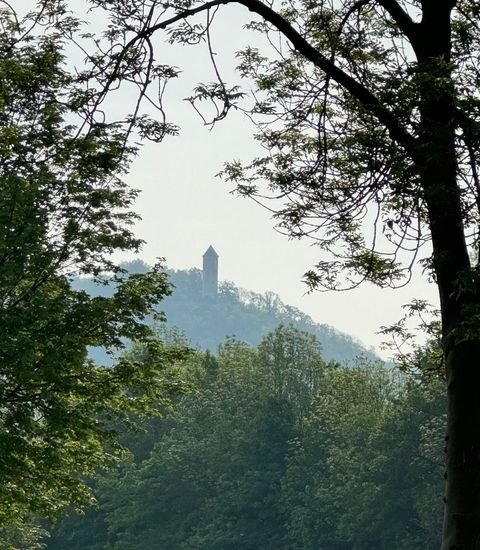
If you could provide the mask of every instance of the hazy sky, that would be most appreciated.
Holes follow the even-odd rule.
[[[259,148],[252,138],[252,127],[237,113],[211,131],[206,128],[190,106],[182,99],[187,96],[192,83],[211,80],[205,55],[197,48],[178,48],[174,54],[168,47],[160,46],[162,62],[172,62],[182,67],[184,76],[167,94],[170,118],[181,125],[181,136],[169,138],[161,144],[147,144],[134,164],[127,181],[143,191],[136,206],[143,219],[137,226],[138,235],[147,241],[141,258],[152,263],[157,256],[165,257],[168,266],[177,269],[201,267],[202,255],[211,244],[219,254],[219,280],[229,280],[244,288],[258,292],[273,291],[284,301],[308,313],[315,321],[328,324],[359,339],[368,346],[377,346],[384,338],[377,333],[381,325],[392,324],[402,316],[401,306],[415,298],[424,298],[436,303],[436,289],[418,276],[408,287],[398,290],[382,290],[367,284],[355,291],[307,294],[307,288],[301,281],[303,274],[319,260],[318,251],[307,241],[292,241],[275,231],[269,213],[251,201],[230,195],[231,186],[215,177],[225,161],[252,157]],[[228,74],[234,62],[231,51],[242,44],[241,23],[235,20],[241,11],[237,9],[231,12],[214,37],[220,66]]]
[[[151,264],[157,256],[164,256],[169,267],[178,268],[201,267],[202,255],[209,245],[213,245],[219,255],[219,279],[233,281],[239,286],[258,292],[272,291],[278,294],[284,302],[295,306],[309,314],[315,321],[326,323],[359,339],[369,346],[377,346],[383,338],[375,333],[381,325],[391,324],[401,317],[401,306],[415,297],[436,300],[436,290],[419,277],[407,287],[399,290],[381,289],[368,284],[354,291],[306,294],[307,288],[301,281],[303,273],[319,259],[318,252],[306,241],[292,241],[274,231],[269,213],[250,201],[229,195],[229,186],[214,176],[221,168],[224,159],[240,154],[244,145],[248,149],[248,138],[242,135],[237,125],[228,123],[211,134],[192,123],[192,128],[185,126],[181,136],[159,145],[145,147],[127,181],[143,191],[136,207],[143,219],[137,226],[138,235],[147,241],[141,257]]]
[[[191,83],[211,80],[206,57],[196,48],[177,49],[176,54],[160,45],[161,58],[179,65],[184,69],[183,82],[171,88],[168,102],[171,118],[182,126],[181,134],[158,145],[147,144],[137,159],[127,181],[143,191],[136,207],[143,219],[138,225],[138,235],[147,241],[141,258],[152,263],[157,256],[165,257],[169,268],[201,267],[202,254],[211,244],[219,254],[219,279],[233,281],[239,286],[258,292],[273,291],[284,301],[308,313],[315,321],[328,324],[359,339],[368,346],[377,346],[384,338],[377,333],[381,325],[388,325],[398,320],[402,314],[401,306],[415,298],[423,298],[435,303],[437,299],[436,289],[417,276],[407,288],[386,291],[368,284],[354,291],[306,294],[307,288],[301,281],[303,274],[319,260],[318,251],[307,241],[292,241],[274,231],[269,213],[251,201],[230,195],[231,186],[215,177],[226,160],[247,159],[255,154],[258,147],[252,138],[252,127],[237,113],[210,132],[182,98],[187,97]],[[234,62],[231,51],[242,45],[241,8],[236,8],[230,11],[214,37],[220,67],[228,74]]]
[[[418,277],[407,287],[399,290],[382,290],[367,284],[355,291],[306,294],[307,288],[301,281],[303,275],[320,257],[308,241],[291,241],[275,232],[269,213],[251,201],[231,196],[229,185],[215,177],[226,160],[249,159],[259,149],[252,137],[252,127],[238,114],[234,114],[210,132],[183,99],[189,95],[192,83],[214,80],[204,48],[173,48],[163,45],[163,37],[159,35],[156,40],[160,62],[179,65],[184,72],[180,82],[171,87],[167,102],[169,118],[181,125],[181,134],[160,144],[147,144],[135,161],[127,181],[142,192],[136,206],[142,220],[137,227],[137,234],[147,242],[140,257],[151,264],[157,257],[164,257],[171,268],[201,267],[202,253],[212,244],[219,255],[219,280],[229,280],[244,288],[258,292],[273,291],[285,302],[306,312],[317,322],[326,323],[357,338],[368,346],[377,346],[384,338],[376,334],[381,325],[391,324],[402,316],[401,306],[415,297],[436,301],[436,289]],[[217,61],[229,83],[235,63],[234,52],[245,44],[258,45],[258,39],[249,37],[241,28],[251,15],[241,6],[226,6],[222,10],[213,38]],[[118,94],[110,99],[110,107],[116,110],[128,109],[134,97],[128,94]],[[104,23],[96,16],[89,28],[99,30]],[[77,10],[81,4],[76,1],[69,5]],[[25,0],[25,10],[33,4],[32,0]]]

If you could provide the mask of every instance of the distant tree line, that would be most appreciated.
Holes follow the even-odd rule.
[[[160,307],[165,314],[169,326],[179,328],[188,338],[191,345],[206,350],[215,351],[225,338],[232,336],[253,346],[258,345],[264,336],[281,324],[292,325],[300,329],[315,334],[321,342],[323,357],[328,360],[349,361],[360,355],[364,355],[374,360],[378,357],[371,351],[366,349],[360,342],[328,325],[314,322],[311,317],[298,309],[283,302],[278,295],[272,292],[258,293],[238,287],[232,282],[226,281],[220,282],[218,295],[214,299],[204,296],[202,290],[202,272],[198,269],[193,268],[188,270],[167,270],[169,280],[175,291],[163,300]],[[74,286],[92,295],[110,296],[114,289],[113,283],[101,287],[88,277],[74,280]],[[139,260],[121,264],[128,272],[140,274],[147,273],[151,267]],[[110,363],[112,359],[98,349],[91,352],[92,357],[101,363]]]

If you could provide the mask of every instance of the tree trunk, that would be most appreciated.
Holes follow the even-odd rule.
[[[448,424],[446,442],[447,465],[444,528],[442,550],[478,550],[480,546],[480,342],[471,340],[455,345],[447,351],[446,360],[448,376]]]
[[[448,428],[446,440],[446,450],[447,460],[443,550],[480,550],[480,342],[475,312],[479,311],[475,275],[471,268],[463,229],[460,193],[456,180],[456,171],[454,135],[448,113],[452,111],[447,101],[430,94],[428,104],[422,111],[423,145],[420,150],[423,160],[421,168],[424,196],[428,209],[433,248],[433,266],[439,291],[442,317],[442,330],[448,385]],[[462,288],[460,280],[466,281],[472,288]]]
[[[433,266],[439,291],[442,319],[442,332],[447,374],[448,399],[446,449],[446,485],[444,527],[442,550],[480,550],[480,339],[474,315],[479,312],[476,276],[470,265],[463,225],[460,191],[457,181],[458,173],[455,142],[456,108],[455,99],[456,93],[451,76],[450,56],[451,12],[453,1],[423,0],[423,16],[419,29],[416,51],[418,62],[420,97],[420,127],[417,163],[428,210],[433,249]],[[459,283],[462,279],[469,283],[470,288],[462,287]]]
[[[475,281],[470,266],[461,220],[461,208],[458,188],[448,166],[448,157],[452,160],[454,148],[444,148],[442,157],[438,148],[442,141],[438,134],[430,144],[431,155],[423,172],[424,192],[428,208],[433,247],[433,266],[439,290],[441,308],[443,345],[446,363],[448,391],[448,427],[446,441],[447,460],[443,550],[480,550],[480,342],[473,315],[478,309],[478,293],[473,289],[461,290],[459,283],[460,278],[468,279],[469,273],[473,288]]]
[[[446,449],[446,485],[443,550],[480,550],[480,343],[478,323],[474,316],[480,310],[475,272],[471,269],[462,225],[460,195],[453,171],[455,152],[452,144],[443,139],[448,132],[437,127],[435,134],[430,134],[431,140],[426,149],[428,153],[422,176],[425,198],[428,208],[433,247],[433,266],[439,290],[442,318],[442,332],[447,374],[448,399]],[[459,282],[463,278],[472,288],[463,288]],[[439,119],[444,118],[445,110],[438,109]],[[428,122],[431,131],[431,118]]]

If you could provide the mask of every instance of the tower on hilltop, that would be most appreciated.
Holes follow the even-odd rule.
[[[212,298],[217,295],[218,283],[218,255],[212,246],[210,246],[203,255],[203,295],[206,297]]]

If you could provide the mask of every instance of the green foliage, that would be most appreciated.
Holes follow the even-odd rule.
[[[106,34],[108,48],[87,56],[86,71],[67,72],[62,46],[80,27],[63,2],[46,0],[23,20],[4,3],[0,41],[0,298],[1,302],[0,441],[0,517],[5,545],[37,545],[38,531],[25,523],[33,512],[55,515],[68,504],[83,505],[91,495],[83,479],[118,458],[117,422],[165,409],[164,392],[174,390],[168,367],[178,359],[152,338],[142,321],[169,290],[162,270],[127,277],[111,259],[113,251],[136,251],[141,243],[131,233],[133,192],[120,181],[133,151],[125,144],[136,122],[140,135],[158,141],[177,130],[172,124],[139,116],[138,108],[121,123],[109,124],[101,109],[108,92],[123,80],[138,85],[143,98],[149,83],[158,78],[161,97],[165,81],[179,72],[153,63],[151,33],[179,21],[179,27],[170,31],[171,42],[210,44],[208,28],[183,21],[212,5],[208,3],[181,13],[190,3],[157,5],[175,16],[167,22],[154,24],[158,14],[127,2],[90,1],[114,16]],[[478,282],[466,251],[477,242],[478,70],[474,45],[478,40],[467,1],[453,15],[438,3],[454,32],[439,32],[438,51],[426,52],[423,34],[436,42],[428,1],[419,25],[395,2],[317,5],[302,1],[277,14],[263,3],[243,1],[292,40],[295,48],[271,60],[250,51],[241,58],[241,73],[257,82],[259,94],[252,115],[261,114],[259,139],[270,153],[245,168],[236,162],[224,171],[243,194],[256,195],[266,180],[269,193],[286,198],[276,215],[280,229],[294,237],[313,236],[325,255],[307,278],[315,286],[355,285],[366,279],[384,286],[396,284],[412,263],[399,267],[400,251],[411,251],[413,262],[422,243],[432,237],[435,255],[431,264],[441,291],[446,344],[469,350],[464,344],[477,341]],[[114,548],[151,548],[161,543],[180,548],[291,548],[301,540],[302,548],[420,547],[435,545],[436,511],[430,506],[437,452],[430,439],[440,432],[443,420],[436,410],[436,393],[427,380],[393,387],[386,374],[322,366],[322,375],[311,377],[318,349],[299,355],[310,342],[290,332],[267,338],[256,351],[232,340],[196,369],[199,392],[182,400],[151,454],[104,479],[98,486],[104,517],[98,521],[99,530],[108,525],[105,545]],[[198,86],[192,101],[211,98],[217,108],[216,122],[244,95],[236,86],[226,88],[217,72],[219,83]],[[139,340],[143,347],[106,370],[87,358],[88,345],[116,351],[126,340]],[[71,287],[71,278],[80,274],[99,282],[114,277],[114,296],[90,296]],[[417,59],[411,65],[397,45],[399,33],[409,39]],[[451,354],[450,372],[458,371],[464,353]],[[453,459],[466,456],[464,448],[454,447]],[[363,228],[372,219],[373,229],[367,239]],[[468,465],[462,495],[471,479]],[[269,32],[269,25],[259,23],[255,28]]]
[[[45,4],[45,10],[20,20],[8,9],[2,10],[3,29],[0,35],[0,327],[0,525],[17,529],[31,514],[55,516],[71,504],[84,506],[92,497],[83,479],[118,458],[119,451],[112,422],[136,413],[152,413],[173,388],[166,369],[174,360],[154,338],[142,319],[154,313],[154,307],[171,289],[160,265],[147,272],[129,277],[110,259],[113,252],[137,250],[142,242],[133,236],[130,225],[137,219],[130,209],[136,194],[121,181],[131,150],[125,147],[125,134],[119,127],[84,117],[90,103],[82,84],[67,71],[60,32],[76,25],[73,19],[57,25],[59,5]],[[125,339],[143,341],[148,361],[125,356],[108,370],[95,365],[87,356],[88,346],[102,346],[112,352],[123,347]],[[102,272],[109,272],[117,283],[112,297],[93,297],[71,286],[72,276],[86,275],[99,281]],[[2,548],[10,544],[7,539],[13,531],[0,532]]]
[[[111,543],[112,549],[131,548],[133,543],[138,548],[237,548],[241,544],[243,548],[278,547],[278,514],[275,510],[279,490],[278,479],[284,467],[284,456],[292,425],[291,407],[285,404],[269,384],[272,376],[255,367],[255,351],[232,339],[223,346],[214,366],[206,362],[205,371],[199,371],[199,392],[185,399],[175,415],[172,429],[157,444],[150,458],[131,474],[140,490],[133,495],[130,484],[115,485],[119,502],[108,501],[110,531],[115,537]],[[132,517],[136,528],[130,529]]]
[[[424,453],[425,430],[440,417],[440,432],[428,434],[431,445],[441,441],[441,429],[445,429],[443,413],[444,401],[439,383],[422,386],[412,381],[403,386],[383,369],[369,367],[349,370],[330,370],[325,392],[319,395],[289,458],[289,469],[284,481],[286,505],[290,507],[289,527],[297,542],[292,548],[312,549],[320,547],[348,549],[387,548],[437,548],[440,542],[442,503],[438,495],[441,491],[443,471],[441,457],[437,452],[434,461]]]
[[[45,550],[46,548],[45,540],[49,535],[48,531],[35,522],[32,521],[28,522],[24,522],[20,525],[11,525],[7,527],[0,528],[0,540],[2,544],[2,549],[7,550]]]
[[[165,84],[179,72],[154,63],[153,34],[165,31],[170,44],[193,45],[206,44],[216,82],[197,85],[190,100],[208,125],[221,121],[232,107],[244,110],[257,127],[257,137],[266,153],[244,165],[237,161],[225,167],[224,176],[235,184],[237,192],[272,205],[278,229],[293,238],[311,238],[319,248],[320,259],[305,278],[311,286],[329,289],[352,288],[367,280],[383,287],[407,284],[422,247],[431,241],[424,264],[440,290],[443,346],[449,383],[449,433],[444,547],[474,547],[479,536],[480,508],[475,505],[480,489],[480,453],[471,451],[477,447],[480,412],[473,389],[479,386],[477,369],[465,369],[465,362],[480,354],[480,298],[477,260],[480,193],[478,166],[480,149],[478,84],[480,80],[478,8],[473,1],[337,0],[316,3],[309,0],[295,0],[279,6],[260,0],[175,1],[171,3],[89,0],[90,5],[108,15],[110,22],[102,40],[92,39],[95,49],[87,58],[93,64],[85,74],[95,116],[108,93],[123,83],[136,85],[141,92],[130,120],[157,141],[176,128],[167,122],[162,100]],[[246,7],[256,18],[247,28],[262,33],[262,54],[248,47],[240,56],[240,76],[248,79],[252,102],[246,104],[242,90],[222,77],[212,42],[213,13],[232,3]],[[147,97],[150,82],[156,97],[150,98],[160,114],[159,123],[150,123],[139,116],[141,100]],[[64,3],[44,2],[49,17]],[[211,119],[202,116],[202,104],[211,100]],[[70,38],[73,25],[63,22],[62,33]],[[206,15],[206,21],[196,22],[195,16]]]
[[[101,511],[106,514],[108,529],[106,548],[259,548],[282,548],[284,532],[279,527],[283,520],[280,504],[280,480],[285,470],[289,441],[294,435],[307,399],[307,393],[311,380],[319,380],[324,364],[319,353],[318,343],[310,335],[282,327],[263,342],[262,352],[257,351],[234,339],[227,340],[215,358],[209,353],[197,355],[196,365],[191,363],[188,369],[197,385],[197,391],[182,398],[168,419],[149,457],[142,461],[128,465],[116,475],[104,477],[98,485],[98,499]],[[285,361],[274,370],[268,356],[273,347]],[[60,533],[53,536],[51,548],[61,548],[66,529],[60,527]],[[305,388],[302,395],[295,395],[302,383]],[[303,366],[302,357],[308,358],[307,364]],[[279,380],[285,380],[285,384],[278,385]]]
[[[398,368],[404,372],[408,372],[416,376],[425,377],[428,381],[432,376],[442,377],[446,374],[441,339],[441,324],[439,320],[439,311],[423,300],[414,299],[411,303],[404,306],[405,313],[402,318],[391,326],[383,327],[380,332],[388,337],[387,341],[382,345],[394,353],[393,357]],[[428,337],[427,343],[420,347],[416,342],[418,332]]]
[[[202,272],[196,268],[189,270],[167,270],[168,278],[175,290],[172,295],[165,298],[161,305],[169,328],[176,327],[182,331],[193,346],[215,351],[225,338],[233,336],[253,346],[257,346],[263,337],[280,325],[292,325],[301,330],[314,334],[321,343],[323,357],[328,360],[350,361],[359,356],[365,356],[373,360],[377,358],[372,352],[364,348],[359,342],[327,325],[315,323],[310,317],[296,308],[283,303],[277,295],[271,292],[260,294],[240,288],[231,282],[221,282],[217,296],[213,299],[202,295]],[[110,280],[103,286],[99,286],[91,279],[83,277],[74,280],[73,284],[76,289],[83,290],[93,296],[111,296],[115,287]],[[131,273],[148,271],[149,267],[142,261],[120,264]],[[99,349],[93,349],[90,355],[103,364],[109,364],[113,361]]]
[[[321,548],[344,550],[438,548],[442,503],[438,496],[442,480],[441,434],[444,429],[442,382],[436,377],[405,378],[379,365],[360,363],[351,369],[323,362],[315,337],[292,328],[279,327],[253,349],[234,339],[227,340],[216,355],[197,352],[186,368],[197,390],[180,398],[168,417],[159,421],[146,439],[151,452],[141,455],[115,472],[101,476],[96,487],[99,510],[82,518],[71,517],[60,523],[47,547],[52,550],[202,549],[229,550],[317,550]]]

